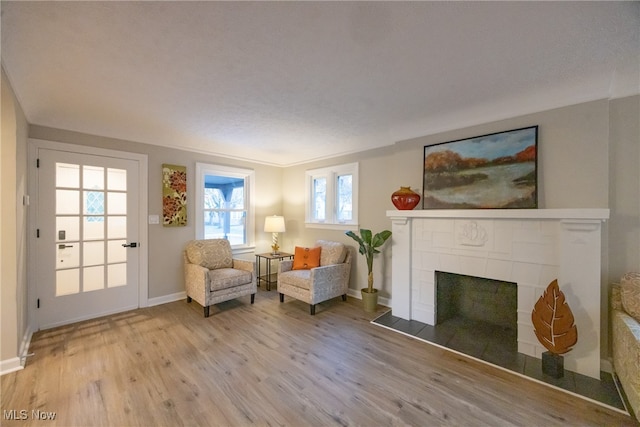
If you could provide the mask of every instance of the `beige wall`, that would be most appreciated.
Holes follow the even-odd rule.
[[[259,251],[269,251],[271,235],[260,231],[266,215],[280,214],[282,204],[280,190],[282,186],[282,170],[278,168],[168,148],[84,134],[32,125],[29,131],[30,138],[68,143],[138,153],[148,155],[148,214],[162,216],[162,207],[161,164],[166,163],[187,166],[188,208],[188,225],[184,227],[165,227],[161,225],[149,225],[147,246],[149,255],[149,298],[162,297],[184,291],[182,256],[182,251],[187,241],[195,238],[195,166],[197,162],[218,164],[251,169],[255,170],[256,188],[256,246]],[[249,259],[255,259],[250,254]]]
[[[390,200],[390,194],[400,187],[394,176],[395,170],[390,164],[393,159],[394,147],[388,147],[287,168],[284,170],[283,181],[285,185],[283,193],[283,213],[287,222],[287,231],[284,235],[282,248],[286,251],[293,251],[294,247],[311,245],[319,238],[344,242],[357,250],[357,244],[343,233],[345,231],[305,228],[305,171],[326,166],[359,162],[359,216],[360,228],[367,228],[376,233],[385,229],[391,229],[391,224],[386,215],[386,211],[394,208]],[[391,290],[390,281],[391,274],[390,245],[386,244],[382,252],[374,261],[374,286],[379,289],[381,298],[389,298]],[[350,288],[356,291],[367,286],[367,267],[363,257],[358,255],[354,261],[355,267],[352,272]]]
[[[611,210],[611,218],[607,225],[609,240],[609,278],[612,281],[618,280],[624,273],[631,271],[640,271],[640,95],[621,99],[613,100],[610,105],[610,155],[609,206]]]
[[[23,349],[24,340],[27,333],[27,323],[26,234],[26,207],[22,205],[22,198],[26,191],[26,169],[27,123],[23,112],[14,94],[3,69],[1,79],[1,113],[0,188],[1,211],[0,228],[0,320],[1,324],[0,349],[0,362],[16,358]]]

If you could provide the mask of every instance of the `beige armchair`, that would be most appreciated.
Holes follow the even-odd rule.
[[[237,259],[233,259],[230,243],[225,239],[207,239],[205,240],[193,240],[187,244],[183,254],[184,262],[185,285],[188,302],[195,300],[204,307],[204,317],[209,317],[209,309],[210,305],[251,294],[251,304],[253,304],[257,288],[256,283],[255,262]]]
[[[344,302],[346,299],[351,271],[352,249],[341,243],[322,240],[318,240],[315,245],[321,247],[320,258],[320,266],[315,268],[298,270],[292,270],[294,260],[285,260],[280,262],[277,279],[277,288],[280,295],[280,303],[284,302],[284,294],[310,304],[310,314],[314,316],[316,304],[341,295]]]

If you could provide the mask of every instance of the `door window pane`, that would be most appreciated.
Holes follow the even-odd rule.
[[[108,216],[107,219],[107,236],[109,239],[118,238],[127,238],[127,218],[124,216]]]
[[[104,206],[104,192],[90,191],[84,191],[84,214],[95,215],[104,215],[105,211]]]
[[[123,263],[121,264],[108,265],[108,287],[111,288],[119,286],[123,286],[127,284],[126,276],[127,274],[127,265]]]
[[[126,240],[115,240],[113,241],[109,241],[107,245],[108,247],[108,262],[109,264],[121,262],[126,262],[127,258],[127,249],[121,245],[126,244]]]
[[[80,269],[72,269],[70,270],[60,270],[56,271],[56,296],[70,295],[78,293],[80,289],[79,274]]]
[[[85,216],[83,219],[83,240],[91,240],[104,239],[104,217]]]
[[[57,189],[56,192],[56,214],[79,214],[79,197],[80,193],[76,190],[61,190]]]
[[[109,215],[126,215],[127,211],[126,197],[126,193],[122,193],[108,192],[108,202],[107,200],[108,206],[107,210]]]
[[[104,266],[96,266],[90,267],[83,268],[83,291],[85,292],[97,290],[104,288]]]
[[[83,188],[87,189],[91,189],[100,190],[104,189],[104,167],[88,166],[84,165],[83,168]]]
[[[57,216],[56,219],[56,241],[60,242],[79,241],[79,217],[75,216]]]
[[[70,164],[62,163],[56,163],[56,187],[79,188],[79,172],[80,168],[79,165]]]
[[[95,242],[85,242],[83,245],[83,265],[85,266],[100,265],[105,264],[104,245],[103,241],[97,241]]]
[[[114,190],[127,191],[127,181],[126,183],[127,175],[127,171],[122,169],[117,169],[109,168],[107,171],[107,190]]]
[[[80,264],[79,247],[79,243],[76,243],[72,245],[66,244],[56,244],[55,248],[56,252],[56,269],[66,269],[78,267]]]

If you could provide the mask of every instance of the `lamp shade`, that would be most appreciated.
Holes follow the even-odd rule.
[[[265,222],[264,229],[265,232],[273,232],[271,233],[285,232],[286,230],[285,225],[285,221],[283,216],[279,216],[273,215],[275,216],[270,216],[265,218]]]

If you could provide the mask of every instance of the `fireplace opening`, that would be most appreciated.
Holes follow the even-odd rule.
[[[517,283],[436,271],[436,323],[435,330],[445,346],[476,357],[495,362],[507,362],[517,357]]]

